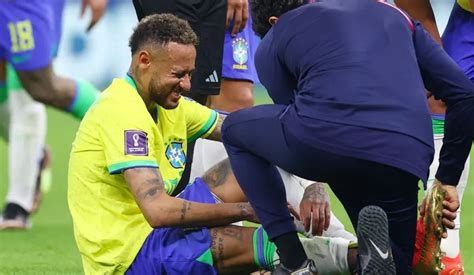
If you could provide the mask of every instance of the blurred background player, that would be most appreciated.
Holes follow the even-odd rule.
[[[0,82],[0,106],[2,114],[0,118],[2,129],[2,137],[8,142],[9,148],[9,178],[8,190],[2,215],[0,219],[0,229],[27,229],[30,225],[30,214],[37,210],[41,201],[42,195],[40,186],[42,177],[40,173],[46,169],[50,161],[50,155],[45,145],[46,129],[46,113],[44,105],[34,100],[25,90],[19,77],[12,65],[0,61],[0,79],[6,79]],[[10,50],[15,51],[15,46],[32,43],[31,50],[23,53],[25,58],[31,58],[35,55],[45,55],[40,58],[51,58],[56,57],[61,35],[62,15],[64,4],[64,0],[45,1],[41,6],[36,6],[31,3],[27,10],[17,5],[11,9],[19,8],[23,9],[16,14],[20,17],[13,16],[11,22],[3,26],[2,30],[9,29],[12,46]],[[82,0],[81,15],[89,7],[92,12],[92,18],[87,30],[92,29],[104,13],[107,0]],[[31,29],[27,27],[39,17],[37,16],[45,16],[47,30],[39,30],[40,33],[45,31],[50,32],[46,38],[41,37],[37,45],[44,47],[39,51],[34,53],[35,37],[32,32],[35,28]],[[95,92],[95,88],[83,81],[77,81],[76,85],[86,87],[85,93]],[[47,14],[36,14],[33,10],[38,7],[41,11],[42,6],[48,7],[43,11]],[[36,74],[36,76],[44,76],[43,72],[31,71],[24,74]],[[24,29],[18,29],[18,34],[14,29],[15,24],[20,24]],[[2,13],[6,11],[2,8],[0,12],[0,23],[5,19]],[[76,113],[80,118],[87,109],[77,109],[81,113]],[[82,106],[89,104],[87,100],[81,102]],[[14,52],[11,60],[15,63],[15,56]],[[30,66],[28,60],[24,60],[26,66]],[[47,71],[52,66],[51,59]],[[66,82],[72,82],[72,80],[62,79]],[[35,68],[35,63],[30,68]],[[47,44],[50,48],[45,48]],[[2,48],[0,53],[4,53]],[[41,92],[49,92],[45,90]]]
[[[0,103],[0,114],[1,136],[8,144],[9,151],[8,158],[8,191],[3,212],[0,218],[0,230],[5,229],[27,229],[30,225],[29,218],[30,214],[36,210],[41,199],[41,193],[39,187],[41,176],[40,172],[45,169],[49,158],[48,152],[45,148],[46,126],[46,111],[44,105],[35,101],[24,91],[19,83],[14,71],[9,65],[7,76],[6,88],[2,93],[2,100]]]
[[[252,30],[252,19],[250,15],[250,10],[248,10],[248,20],[243,29],[237,33],[233,33],[234,21],[228,26],[225,34],[222,65],[222,77],[219,95],[210,95],[209,106],[214,109],[228,112],[232,112],[244,108],[251,107],[254,105],[253,94],[253,86],[258,80],[254,63],[254,57],[258,44],[258,38]]]
[[[54,73],[52,61],[57,50],[61,31],[61,18],[65,0],[34,0],[32,1],[0,1],[0,67],[4,67],[6,61],[10,63],[17,72],[21,83],[24,88],[35,100],[65,111],[70,113],[76,118],[81,119],[90,106],[96,100],[98,90],[86,81],[63,78]],[[93,14],[89,29],[97,22],[104,10],[107,0],[83,0],[83,11],[90,6]],[[5,82],[5,73],[0,72],[0,82]]]
[[[441,44],[450,57],[456,62],[471,81],[474,81],[474,19],[469,0],[455,1],[447,26],[441,39],[432,8],[429,0],[396,0],[395,2],[399,7],[403,9],[411,16],[422,23],[424,28],[430,33],[434,40]],[[460,228],[461,206],[457,213],[454,230],[448,229],[448,238],[441,240],[441,250],[445,254],[442,259],[444,266],[442,274],[463,274],[463,265],[460,253]],[[446,108],[445,104],[440,100],[436,100],[430,93],[428,101],[432,117],[435,151],[435,155],[434,160],[430,168],[430,174],[428,182],[429,189],[435,180],[435,174],[439,165],[439,156],[441,147],[443,143],[444,131],[444,123]],[[424,248],[423,238],[424,232],[422,223],[424,219],[420,218],[417,225],[417,240],[414,261],[414,267],[424,262],[420,259],[437,255],[436,251],[428,250],[427,255],[421,255]],[[469,176],[469,167],[470,161],[468,157],[457,188],[460,203],[462,203],[462,198]]]

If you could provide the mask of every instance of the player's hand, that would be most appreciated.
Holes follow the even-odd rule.
[[[244,28],[247,22],[248,18],[248,0],[228,0],[227,3],[226,29],[227,27],[228,29],[233,19],[233,26],[231,32],[231,36],[234,37]]]
[[[80,13],[81,18],[82,18],[88,6],[90,8],[91,12],[91,21],[87,29],[87,32],[91,30],[95,25],[102,17],[105,12],[107,5],[108,0],[82,0],[81,9],[81,15]]]
[[[331,211],[330,208],[329,197],[322,183],[318,183],[316,182],[306,188],[302,199],[300,203],[300,209],[299,214],[305,228],[305,231],[309,232],[311,228],[311,232],[313,236],[321,236],[324,230],[328,229],[330,222]]]
[[[457,215],[456,212],[459,208],[460,205],[457,191],[456,186],[446,185],[439,181],[435,180],[434,184],[441,184],[441,188],[442,188],[446,191],[446,195],[443,204],[443,208],[442,212],[443,216],[442,221],[444,227],[450,229],[454,229],[455,225],[454,221]],[[420,215],[423,216],[425,215],[426,203],[426,197],[420,207]],[[447,239],[447,232],[443,232],[442,237]]]

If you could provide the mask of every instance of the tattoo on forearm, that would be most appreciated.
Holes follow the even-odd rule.
[[[217,124],[213,132],[209,135],[208,139],[214,140],[221,141],[221,132],[223,121],[225,120],[226,116],[222,114],[218,114],[218,119]]]
[[[144,199],[152,198],[157,195],[160,191],[164,189],[164,184],[161,178],[157,172],[157,171],[153,170],[153,174],[157,177],[146,179],[138,188],[138,189],[137,193],[139,198]],[[144,169],[136,169],[137,174],[138,173],[142,173]]]
[[[160,190],[161,189],[157,187],[153,187],[149,189],[144,193],[144,194],[143,198],[146,199],[150,197],[154,197]]]
[[[204,174],[203,179],[209,187],[214,188],[212,187],[217,187],[225,183],[226,180],[229,175],[233,173],[231,167],[230,162],[227,158],[215,165]]]
[[[249,204],[245,203],[240,203],[238,204],[237,205],[237,206],[240,210],[240,215],[243,217],[248,217],[250,215],[251,211],[250,207],[249,209]]]
[[[313,202],[318,201],[322,202],[327,200],[328,199],[328,195],[324,188],[324,185],[321,183],[314,183],[307,187],[304,192],[303,199],[301,200],[308,200]]]
[[[184,221],[187,213],[191,208],[192,203],[188,201],[183,201],[183,203],[181,211],[181,221]]]

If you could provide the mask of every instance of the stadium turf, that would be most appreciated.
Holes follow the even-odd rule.
[[[50,109],[48,113],[48,133],[47,142],[53,154],[53,184],[50,192],[46,194],[38,214],[33,217],[33,228],[25,232],[0,232],[0,274],[81,274],[82,270],[80,257],[74,241],[72,224],[67,205],[66,191],[67,187],[67,173],[68,157],[72,141],[79,123],[69,116]],[[474,274],[474,214],[474,183],[470,182],[464,194],[461,237],[463,258],[465,262],[466,274]],[[3,205],[7,182],[7,148],[3,140],[0,144],[0,204]],[[332,208],[348,228],[352,229],[340,203],[333,200]],[[259,89],[256,93],[257,103],[268,102],[268,97]],[[474,176],[474,160],[471,166],[471,172]]]

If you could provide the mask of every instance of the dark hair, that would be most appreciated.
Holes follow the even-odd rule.
[[[188,23],[188,22],[171,14],[157,14],[144,17],[138,24],[129,40],[129,44],[133,56],[140,48],[149,43],[156,44],[163,46],[171,42],[174,42],[185,45],[192,45],[197,46],[198,42],[198,38]]]
[[[272,27],[268,20],[270,16],[275,16],[279,17],[283,14],[300,6],[303,5],[303,0],[251,0],[250,4],[251,8],[253,23],[253,29],[257,35],[263,38],[270,29]]]

